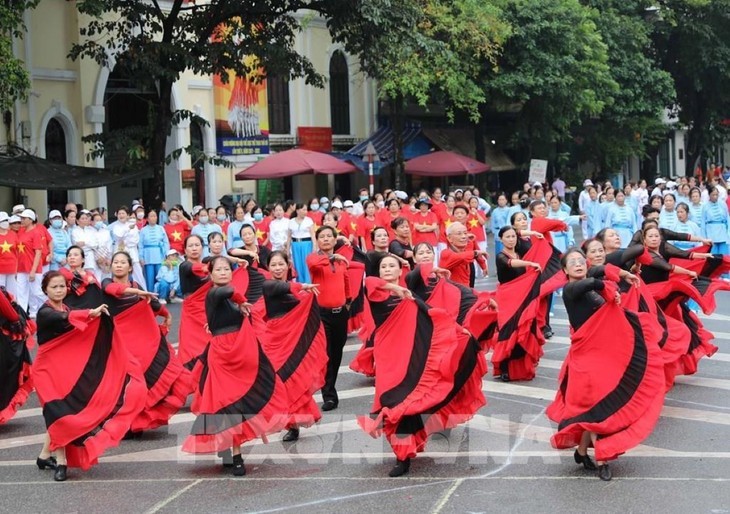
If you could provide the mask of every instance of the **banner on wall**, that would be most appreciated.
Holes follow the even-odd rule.
[[[263,155],[269,153],[269,136],[268,105],[266,81],[257,82],[248,77],[237,77],[233,71],[228,71],[228,83],[223,83],[219,76],[214,76],[215,123],[218,154],[228,156]]]
[[[298,146],[305,149],[315,151],[328,153],[332,152],[333,146],[332,130],[331,127],[298,127],[297,131],[298,139]]]

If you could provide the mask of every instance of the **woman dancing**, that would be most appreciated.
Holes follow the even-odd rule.
[[[104,303],[101,286],[93,272],[84,268],[84,252],[79,246],[70,246],[66,252],[67,268],[60,268],[59,272],[64,276],[70,293],[65,297],[64,302],[70,309],[93,309]]]
[[[378,371],[375,380],[375,397],[370,416],[359,417],[358,421],[362,428],[374,438],[384,433],[398,460],[388,476],[395,477],[408,473],[411,459],[424,449],[429,434],[453,427],[470,419],[486,402],[481,389],[481,380],[486,371],[486,362],[476,340],[454,322],[444,310],[430,308],[419,300],[415,300],[409,290],[398,285],[401,272],[401,262],[391,256],[384,256],[379,265],[380,277],[367,277],[366,282],[367,295],[375,323],[374,342],[374,355]]]
[[[199,384],[190,409],[197,415],[190,434],[183,443],[182,450],[191,453],[219,453],[226,460],[228,451],[232,453],[233,476],[242,476],[246,473],[240,448],[244,442],[281,430],[288,422],[288,400],[286,388],[257,340],[248,317],[251,306],[242,295],[231,286],[232,270],[228,259],[217,257],[208,263],[212,285],[205,297],[205,311],[210,340],[193,373]]]
[[[205,297],[210,287],[210,280],[207,266],[202,262],[203,246],[203,241],[200,236],[192,234],[185,239],[184,247],[186,260],[179,265],[180,286],[184,299],[182,306],[179,333],[178,357],[185,367],[191,371],[197,359],[202,353],[209,339],[209,335],[205,329]]]
[[[91,310],[71,310],[62,302],[67,294],[66,279],[58,272],[51,271],[44,276],[41,287],[49,299],[38,311],[38,340],[39,348],[33,368],[33,380],[42,408],[47,430],[47,437],[37,461],[39,468],[54,467],[50,457],[52,452],[56,452],[55,481],[66,481],[68,466],[89,469],[107,449],[118,445],[127,432],[133,420],[144,407],[146,392],[145,384],[136,369],[132,369],[125,348],[113,342],[112,325],[107,306],[103,304]]]
[[[559,387],[555,399],[547,408],[547,416],[558,425],[558,431],[551,439],[552,446],[559,449],[577,447],[574,460],[588,470],[596,470],[596,466],[587,453],[589,445],[594,447],[599,479],[607,481],[612,479],[612,474],[608,463],[638,444],[650,435],[659,417],[663,402],[664,380],[663,363],[658,346],[649,342],[637,315],[620,307],[620,296],[617,285],[618,275],[606,271],[604,280],[589,277],[585,255],[580,250],[572,249],[566,252],[561,261],[569,282],[563,289],[563,298],[572,330],[571,345],[559,376]]]
[[[31,377],[31,359],[29,350],[26,344],[27,339],[35,333],[36,325],[27,315],[3,286],[0,290],[0,426],[10,420],[27,399],[33,388]]]
[[[145,409],[135,418],[130,428],[130,437],[138,437],[143,431],[153,429],[167,424],[170,418],[183,407],[188,395],[194,390],[189,370],[183,367],[163,333],[168,330],[172,322],[172,316],[158,300],[155,293],[146,292],[130,278],[133,268],[132,258],[125,252],[117,252],[112,257],[112,278],[103,280],[103,289],[110,314],[114,322],[114,344],[123,345],[140,368],[145,380],[148,391]],[[157,325],[156,316],[165,317],[164,329]]]
[[[321,413],[312,395],[324,385],[327,362],[326,340],[316,297],[320,293],[316,284],[306,284],[286,281],[291,265],[287,255],[279,250],[270,255],[268,265],[271,279],[264,282],[265,330],[260,335],[263,348],[286,388],[289,401],[289,419],[283,441],[288,442],[298,440],[300,427],[308,427],[321,419]]]

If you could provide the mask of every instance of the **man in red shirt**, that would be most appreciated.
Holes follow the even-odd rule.
[[[349,286],[348,270],[349,263],[346,257],[333,253],[337,237],[334,227],[322,226],[315,233],[318,251],[309,255],[306,260],[312,282],[317,285],[320,291],[318,298],[322,323],[324,328],[327,341],[328,360],[325,383],[322,389],[323,411],[329,411],[338,407],[338,395],[335,387],[338,371],[342,361],[343,349],[347,339],[347,327],[352,296]]]
[[[18,234],[18,262],[17,285],[17,303],[29,312],[30,317],[34,318],[43,301],[44,295],[41,289],[42,267],[42,252],[43,248],[42,233],[35,225],[36,217],[35,213],[29,209],[25,209],[19,216],[21,220],[21,228]]]
[[[469,287],[474,287],[475,277],[474,263],[475,259],[479,259],[483,261],[486,257],[487,253],[477,248],[474,241],[470,240],[468,231],[465,225],[460,222],[453,222],[447,230],[447,238],[449,246],[441,252],[439,264],[439,267],[447,269],[451,272],[451,280]]]

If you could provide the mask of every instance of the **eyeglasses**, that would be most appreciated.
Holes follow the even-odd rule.
[[[567,260],[566,262],[567,266],[571,266],[582,265],[586,264],[586,259],[581,257],[577,258],[572,258]]]

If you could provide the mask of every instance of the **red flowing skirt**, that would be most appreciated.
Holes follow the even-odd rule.
[[[179,332],[179,336],[178,357],[180,361],[187,369],[192,370],[198,357],[202,354],[206,346],[210,339],[210,334],[206,331],[205,327],[207,320],[205,309],[205,298],[211,286],[211,282],[209,281],[193,293],[186,297],[182,305]]]
[[[183,443],[182,450],[191,453],[212,453],[240,445],[259,436],[265,440],[266,435],[282,430],[288,422],[288,398],[286,389],[255,336],[250,322],[247,317],[239,331],[214,336],[196,365],[199,384],[190,409],[197,415],[190,434]]]
[[[132,431],[150,430],[167,424],[170,418],[184,406],[188,395],[193,392],[193,383],[190,371],[181,365],[173,349],[161,332],[151,308],[147,302],[143,300],[114,317],[114,343],[125,346],[134,362],[138,364],[144,376],[148,392],[144,410],[134,420],[131,426]]]
[[[547,408],[547,416],[558,425],[558,432],[550,439],[553,447],[560,449],[578,446],[584,431],[590,431],[599,435],[595,444],[595,458],[600,461],[612,460],[641,442],[650,435],[659,417],[664,401],[665,382],[663,361],[659,347],[649,341],[657,336],[645,333],[637,314],[625,310],[613,303],[607,303],[573,334],[570,348],[559,376],[560,385],[554,400]]]
[[[26,344],[26,339],[16,339],[4,331],[0,333],[0,425],[8,422],[25,402],[33,389],[33,382],[31,378],[31,362],[29,350]]]
[[[486,360],[475,339],[466,333],[443,310],[430,308],[411,300],[403,300],[373,334],[375,361],[378,369],[375,381],[375,397],[370,416],[359,416],[358,422],[365,432],[375,438],[384,433],[398,460],[415,457],[417,453],[423,451],[429,435],[467,421],[486,403],[482,388],[482,378],[487,372]]]
[[[143,378],[138,374],[138,367],[132,368],[129,355],[123,346],[113,342],[112,321],[107,315],[91,320],[86,319],[88,311],[70,311],[69,320],[74,329],[40,346],[33,368],[33,378],[50,438],[52,451],[65,446],[68,466],[88,469],[94,465],[105,450],[118,445],[145,404],[146,390]]]
[[[321,413],[313,398],[314,393],[322,388],[324,384],[328,358],[325,333],[321,323],[319,307],[313,294],[303,292],[298,295],[299,304],[284,316],[266,320],[266,328],[261,334],[261,344],[277,374],[284,384],[288,398],[290,418],[287,426],[291,428],[297,426],[310,426],[321,419]]]

